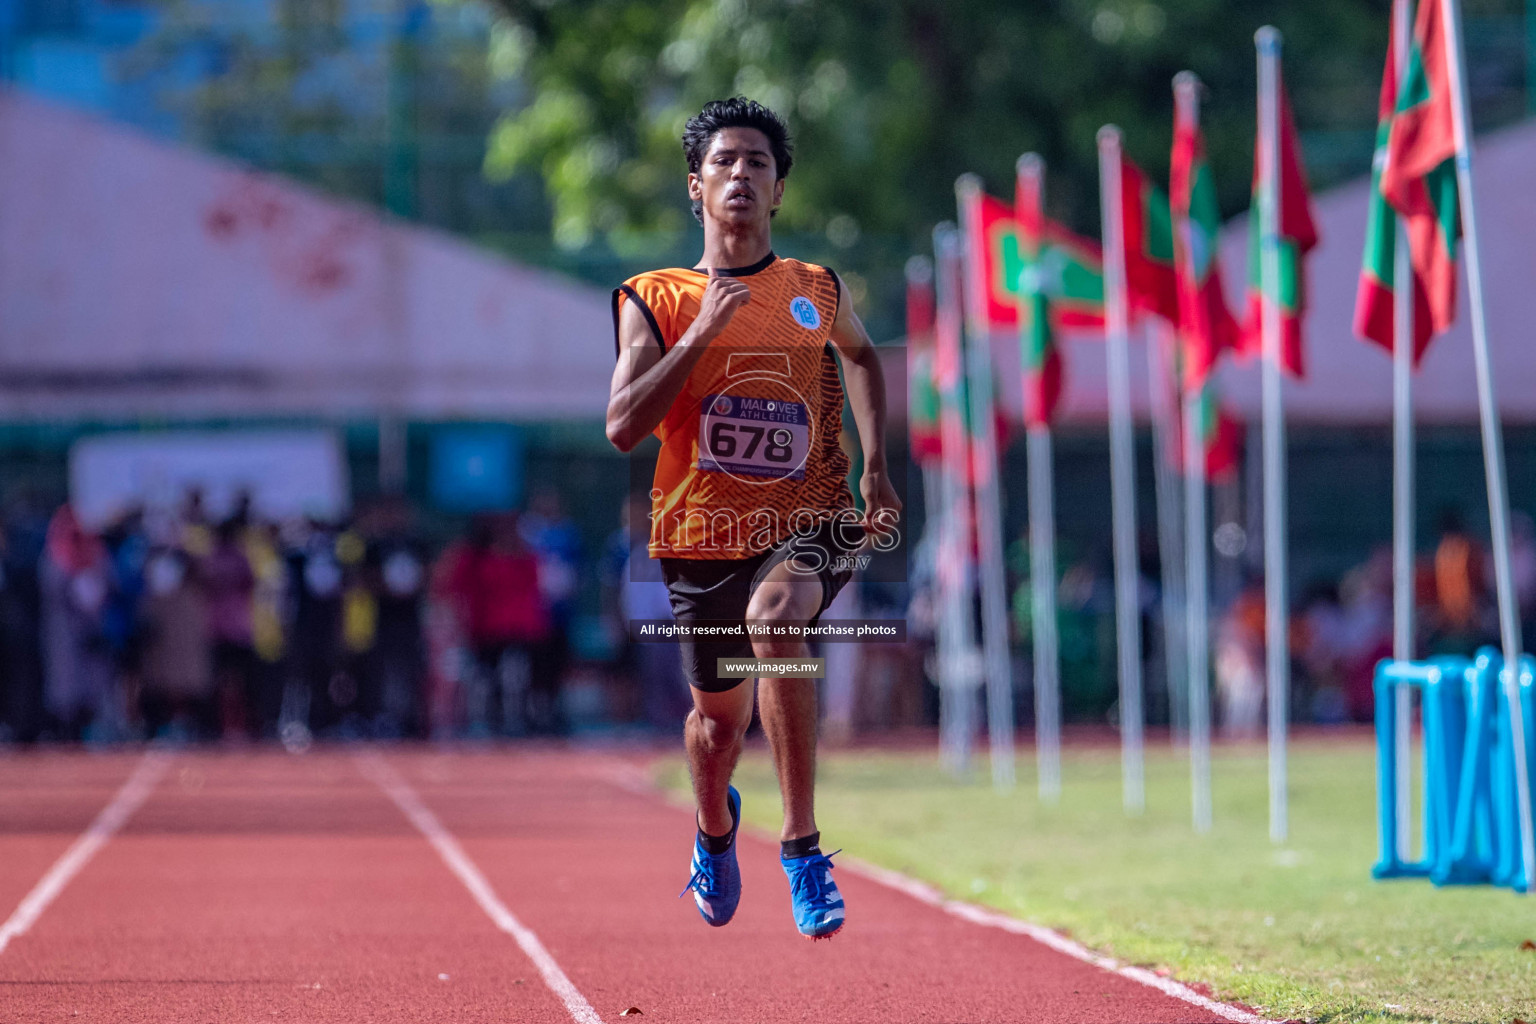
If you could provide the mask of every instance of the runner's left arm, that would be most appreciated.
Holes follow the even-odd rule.
[[[839,280],[839,304],[830,339],[842,360],[846,388],[862,449],[863,467],[860,489],[865,507],[863,524],[867,530],[884,533],[896,525],[903,504],[889,478],[885,442],[886,410],[885,381],[878,355],[862,323],[855,312],[846,284]]]

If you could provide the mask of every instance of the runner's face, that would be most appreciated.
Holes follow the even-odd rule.
[[[723,129],[716,133],[707,149],[698,172],[689,174],[689,197],[702,201],[706,219],[737,227],[749,226],[760,222],[766,224],[771,213],[781,203],[784,181],[776,179],[776,166],[766,134],[754,128],[733,127]]]

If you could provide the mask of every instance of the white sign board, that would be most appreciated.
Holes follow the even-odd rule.
[[[87,528],[98,529],[129,508],[170,509],[178,507],[191,489],[201,489],[208,514],[216,520],[230,512],[241,492],[250,492],[255,514],[275,521],[310,515],[333,520],[350,506],[347,469],[337,436],[325,430],[233,430],[148,433],[117,433],[89,436],[74,443],[69,456],[70,501]]]

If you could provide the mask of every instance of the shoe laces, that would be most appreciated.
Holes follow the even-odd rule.
[[[714,872],[707,866],[701,866],[696,869],[687,886],[680,894],[679,899],[691,892],[697,892],[708,900],[718,895]]]
[[[829,890],[836,890],[830,878],[829,871],[833,866],[831,858],[841,852],[840,849],[830,854],[816,854],[804,859],[803,866],[798,866],[791,874],[791,887],[792,895],[798,898],[802,896],[814,903],[823,903],[828,901]]]
[[[716,883],[716,878],[713,869],[716,855],[705,852],[702,860],[696,861],[697,867],[687,886],[678,896],[681,898],[691,892],[697,892],[706,899],[711,899],[720,895]],[[733,818],[732,835],[734,836],[738,821]],[[695,821],[696,827],[698,823],[696,816]]]

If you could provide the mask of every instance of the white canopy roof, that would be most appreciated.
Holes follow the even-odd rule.
[[[398,414],[416,417],[490,417],[529,420],[601,418],[613,359],[609,296],[598,289],[512,263],[443,234],[419,229],[216,158],[167,146],[81,114],[0,90],[0,418],[15,420],[89,417]]]

